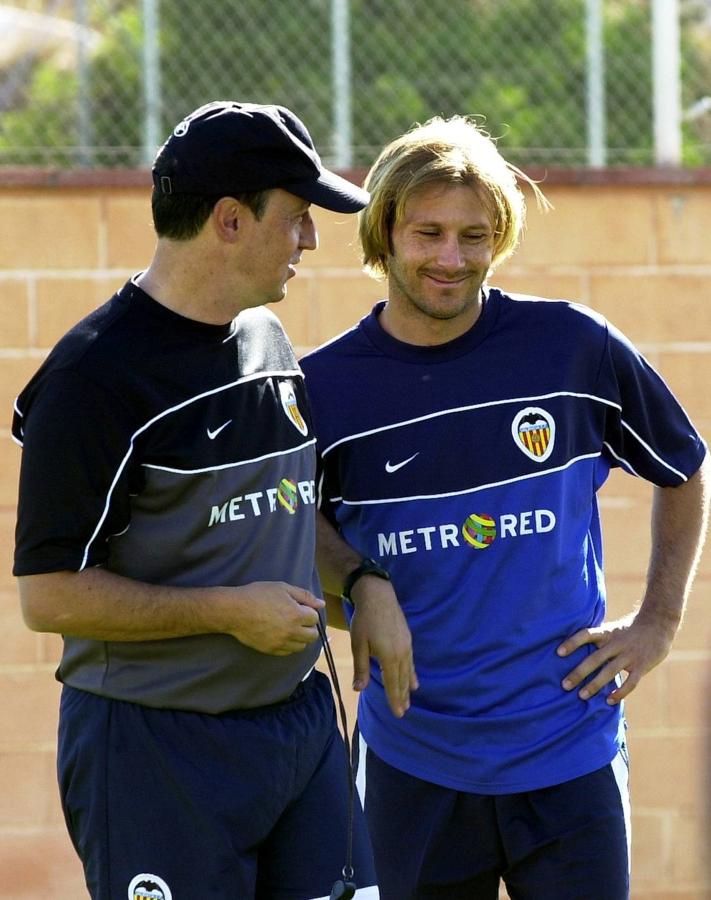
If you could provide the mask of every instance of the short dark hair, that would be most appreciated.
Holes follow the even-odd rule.
[[[151,201],[154,228],[158,237],[176,240],[189,240],[195,237],[203,227],[221,196],[211,196],[184,194],[165,194],[154,188]],[[247,206],[258,221],[263,216],[271,189],[261,191],[244,193],[235,195],[235,199]]]

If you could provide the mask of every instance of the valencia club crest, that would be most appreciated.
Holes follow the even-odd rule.
[[[512,423],[512,435],[516,445],[524,454],[537,463],[543,462],[551,455],[555,440],[555,421],[549,412],[537,407],[528,407],[518,412]]]

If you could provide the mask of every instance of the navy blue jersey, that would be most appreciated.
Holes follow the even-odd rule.
[[[561,681],[593,648],[585,646],[567,658],[558,658],[555,647],[577,630],[601,624],[605,614],[602,543],[596,494],[614,465],[663,487],[679,485],[699,468],[706,446],[660,377],[619,332],[597,314],[569,303],[506,294],[490,288],[481,317],[470,331],[447,344],[431,347],[408,345],[389,336],[377,322],[382,303],[357,326],[302,360],[319,444],[321,508],[351,545],[387,567],[413,634],[415,661],[420,684],[407,715],[399,721],[389,711],[378,667],[373,666],[370,685],[359,701],[359,725],[367,743],[385,762],[421,779],[468,792],[501,793],[537,789],[587,774],[609,763],[620,748],[622,708],[605,704],[612,685],[587,701],[561,688]]]

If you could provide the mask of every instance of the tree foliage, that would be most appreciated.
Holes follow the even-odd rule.
[[[513,161],[580,164],[586,162],[586,71],[585,0],[350,0],[350,35],[354,162],[368,164],[385,141],[431,115],[477,114]],[[281,103],[294,109],[306,122],[325,156],[333,144],[334,95],[331,41],[332,0],[220,0],[173,0],[161,3],[160,47],[162,94],[162,133],[198,105],[218,97]],[[102,39],[85,72],[61,70],[49,62],[37,62],[28,78],[24,101],[0,113],[0,161],[41,162],[43,154],[67,163],[136,164],[142,139],[145,100],[142,78],[143,28],[138,0],[111,0],[111,16],[107,16],[105,1],[88,5]],[[608,162],[652,163],[651,5],[645,0],[603,0]],[[699,0],[682,0],[683,103],[688,107],[698,99],[698,84],[711,85],[711,40],[705,4]],[[709,116],[684,123],[684,161],[691,166],[711,162]]]

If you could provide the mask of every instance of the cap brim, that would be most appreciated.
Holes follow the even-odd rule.
[[[368,192],[329,170],[322,169],[321,174],[317,180],[294,183],[284,185],[284,189],[318,206],[335,212],[354,213],[364,208],[370,200],[370,196]]]

